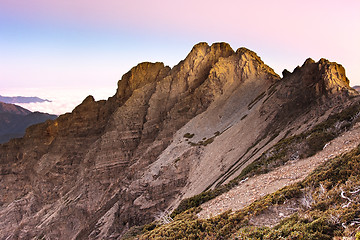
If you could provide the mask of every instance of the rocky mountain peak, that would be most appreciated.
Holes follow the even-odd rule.
[[[222,52],[226,55],[230,55],[234,53],[234,51],[228,43],[222,42],[214,43],[210,46],[205,42],[200,42],[193,47],[188,56],[188,57],[191,56],[191,57],[208,54],[214,54]]]
[[[147,62],[143,62],[132,68],[130,71],[123,75],[122,79],[118,83],[118,87],[116,97],[121,98],[127,98],[131,95],[133,91],[149,83],[155,82],[162,78],[170,71],[170,67],[165,67],[163,63],[159,62],[153,63]]]
[[[214,52],[218,51],[221,52],[219,51],[226,53],[226,54],[230,54],[234,53],[234,51],[228,43],[223,42],[219,42],[217,43],[213,43],[210,48],[210,52]]]
[[[266,65],[258,55],[254,52],[246,48],[242,47],[237,49],[236,54],[237,55],[239,60],[238,59],[239,68],[241,68],[243,72],[243,77],[247,78],[248,77],[250,73],[257,75],[261,72],[266,73],[272,75],[271,79],[272,78],[279,79],[280,77],[275,73],[273,69]]]
[[[231,48],[229,44],[221,42],[222,43],[215,43],[210,46],[206,43],[205,42],[201,42],[201,43],[196,44],[188,55],[185,60],[185,63],[189,62],[189,65],[193,65],[190,63],[194,63],[202,61],[207,59],[211,59],[212,60],[217,59],[220,57],[227,57],[233,54],[234,52],[232,48]]]
[[[341,88],[348,88],[349,86],[349,81],[347,77],[346,76],[344,67],[342,65],[335,62],[331,62],[326,59],[323,58],[319,60],[318,65],[319,70],[322,74],[324,78],[327,83],[327,89],[333,91],[335,87],[337,89]]]
[[[196,52],[201,52],[205,53],[210,46],[209,47],[208,43],[204,42],[200,42],[193,46],[192,50],[190,51],[189,55],[194,54],[198,53]]]
[[[311,58],[307,58],[309,59],[306,59],[303,65],[303,66],[306,65],[310,64],[314,64],[316,62]]]
[[[235,53],[227,43],[196,44],[185,59],[171,69],[162,63],[143,62],[133,68],[119,80],[116,95],[107,101],[95,101],[92,96],[87,97],[73,112],[61,116],[56,120],[30,127],[24,138],[0,146],[0,172],[2,176],[0,187],[0,239],[31,239],[37,237],[55,239],[118,239],[133,226],[146,224],[165,214],[166,210],[176,206],[184,198],[193,196],[213,187],[221,185],[234,178],[249,164],[254,161],[279,140],[304,128],[309,129],[334,106],[342,107],[350,101],[349,95],[343,94],[341,99],[323,98],[332,89],[339,87],[341,92],[347,93],[345,73],[340,65],[323,60],[316,63],[310,60],[290,73],[285,71],[283,80],[253,52],[245,48],[240,48]]]
[[[309,87],[316,89],[316,94],[326,94],[324,95],[340,93],[345,89],[350,90],[349,81],[346,76],[345,70],[341,65],[323,58],[316,62],[310,58],[308,58],[301,67],[296,67],[292,74],[287,71],[287,70],[283,72],[284,78],[289,78],[294,77],[294,73],[296,78],[301,79],[302,83]]]
[[[292,74],[291,73],[291,71],[290,73],[287,69],[284,69],[282,72],[283,78],[287,77]]]
[[[93,96],[91,95],[90,95],[84,99],[82,103],[82,104],[86,104],[84,105],[89,104],[90,104],[94,102],[95,100]]]
[[[11,104],[0,102],[0,113],[9,113],[22,115],[26,115],[32,112],[19,106],[12,104]]]
[[[237,54],[242,55],[244,54],[252,57],[255,59],[256,59],[263,63],[263,62],[259,56],[253,51],[250,50],[250,49],[243,47],[239,48],[236,51]]]

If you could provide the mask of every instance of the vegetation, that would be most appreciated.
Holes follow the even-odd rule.
[[[243,169],[239,176],[225,185],[221,185],[213,190],[209,190],[182,201],[178,207],[171,215],[174,216],[191,208],[200,206],[202,204],[228,191],[244,179],[251,176],[268,172],[290,160],[311,156],[323,149],[325,144],[336,137],[357,122],[360,109],[360,104],[356,104],[339,113],[331,115],[327,119],[310,130],[298,135],[296,135],[282,139],[269,150],[264,153],[263,155]],[[204,141],[200,141],[199,143],[189,143],[193,146],[204,145]],[[272,140],[279,134],[275,133],[271,140]],[[256,142],[253,146],[248,149],[247,152],[258,143]]]
[[[245,115],[241,117],[241,120],[245,119],[248,115],[246,113]]]
[[[192,146],[206,146],[212,143],[216,137],[220,135],[221,134],[220,132],[216,132],[215,135],[209,138],[208,139],[204,137],[202,140],[196,143],[194,142],[189,141],[191,142],[187,142]]]
[[[194,196],[183,200],[176,209],[172,212],[171,217],[174,217],[179,214],[189,209],[200,206],[201,204],[206,202],[230,190],[231,189],[230,185],[226,185],[215,189],[216,190],[210,190],[206,191]]]
[[[194,136],[194,134],[188,133],[186,133],[186,135],[185,133],[183,137],[186,138],[193,138]]]
[[[359,146],[347,154],[335,158],[317,169],[303,181],[286,187],[272,194],[266,196],[247,207],[234,213],[226,212],[218,216],[208,219],[199,219],[195,216],[199,208],[192,208],[176,216],[171,223],[149,228],[143,228],[143,233],[138,239],[275,239],[332,239],[336,236],[359,237],[360,218],[360,147]],[[256,227],[249,224],[250,220],[259,215],[263,214],[271,205],[280,207],[290,201],[303,202],[298,212],[282,220],[279,224],[272,228],[268,227]]]
[[[245,231],[246,228],[237,232],[238,239],[244,239],[254,235],[260,236],[260,239],[278,239],[282,238],[291,239],[333,239],[334,236],[343,236],[354,237],[356,233],[360,228],[360,166],[360,146],[359,146],[351,152],[342,156],[336,158],[314,171],[311,175],[302,182],[294,186],[303,194],[299,195],[302,198],[307,198],[306,201],[310,204],[309,209],[303,209],[290,217],[285,219],[273,228],[253,228],[249,231]]]
[[[314,154],[323,148],[325,144],[356,122],[359,110],[359,105],[355,105],[337,114],[332,115],[325,121],[317,125],[311,130],[301,134],[285,138],[280,141],[256,161],[245,168],[239,176],[227,184],[192,197],[181,202],[179,206],[171,215],[175,220],[169,224],[159,225],[153,224],[149,227],[143,227],[141,239],[216,239],[220,238],[257,239],[277,239],[285,237],[289,239],[329,239],[337,235],[355,235],[354,223],[359,220],[359,199],[354,199],[347,208],[343,208],[345,200],[340,197],[342,189],[352,192],[360,185],[359,178],[360,174],[352,169],[360,169],[359,160],[359,148],[351,153],[342,157],[337,158],[333,161],[315,171],[312,175],[302,182],[285,188],[265,197],[242,210],[233,214],[228,212],[208,220],[196,219],[195,214],[201,204],[231,189],[246,177],[266,172],[292,159],[295,149],[304,149],[297,157],[306,157]],[[306,190],[311,197],[311,208],[284,220],[274,228],[248,226],[248,221],[252,216],[260,214],[270,206],[283,204],[286,200],[304,198]],[[197,143],[190,143],[196,146],[204,144],[204,140]],[[139,228],[134,231],[138,234]],[[188,137],[194,135],[189,133]],[[215,137],[220,135],[215,133]]]
[[[331,115],[323,122],[315,126],[310,130],[303,133],[286,138],[281,140],[259,158],[245,168],[238,177],[239,180],[246,176],[253,176],[251,175],[266,173],[290,160],[312,156],[324,148],[325,144],[338,136],[358,121],[360,109],[360,104],[356,104],[346,109],[339,113]]]

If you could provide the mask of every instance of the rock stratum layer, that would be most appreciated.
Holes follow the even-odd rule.
[[[36,237],[48,239],[119,239],[131,226],[146,224],[176,207],[182,199],[198,194],[205,190],[226,183],[238,175],[240,171],[286,135],[295,134],[310,128],[325,118],[331,113],[339,111],[351,103],[358,93],[351,89],[342,66],[322,59],[318,63],[310,59],[291,73],[284,70],[282,79],[253,52],[243,47],[234,52],[227,43],[217,43],[210,46],[205,43],[198,43],[187,57],[172,69],[161,63],[141,63],[125,74],[119,82],[116,94],[106,101],[95,101],[90,95],[71,113],[63,115],[52,121],[30,127],[22,139],[16,139],[0,146],[0,239],[30,239]]]

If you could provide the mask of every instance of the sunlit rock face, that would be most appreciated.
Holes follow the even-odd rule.
[[[25,137],[0,146],[0,239],[30,239],[34,237],[54,239],[118,239],[132,226],[145,224],[155,219],[164,212],[176,207],[180,200],[231,180],[247,165],[286,134],[294,133],[303,126],[312,127],[319,118],[350,103],[350,98],[358,94],[348,85],[343,66],[322,59],[317,63],[310,59],[291,73],[286,71],[282,79],[253,52],[243,47],[234,52],[227,43],[217,43],[210,46],[205,43],[196,44],[187,57],[172,69],[161,63],[141,63],[125,74],[119,82],[116,94],[106,101],[96,101],[90,96],[70,113],[48,122],[28,128]]]

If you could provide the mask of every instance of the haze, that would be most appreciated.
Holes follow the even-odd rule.
[[[29,104],[25,106],[34,111],[38,110],[58,114],[70,111],[88,95],[93,95],[97,100],[109,97],[115,93],[118,79],[132,67],[143,61],[161,61],[170,66],[175,65],[186,56],[194,44],[203,41],[210,43],[224,41],[230,43],[234,49],[244,46],[254,51],[280,75],[284,68],[291,71],[310,57],[317,61],[322,57],[338,62],[344,66],[352,86],[360,84],[360,46],[360,2],[355,0],[351,1],[259,1],[237,1],[233,0],[215,1],[166,1],[162,0],[148,1],[122,1],[108,0],[100,1],[71,0],[56,1],[34,0],[23,1],[17,0],[0,0],[0,95],[36,96],[53,100],[53,103]]]

